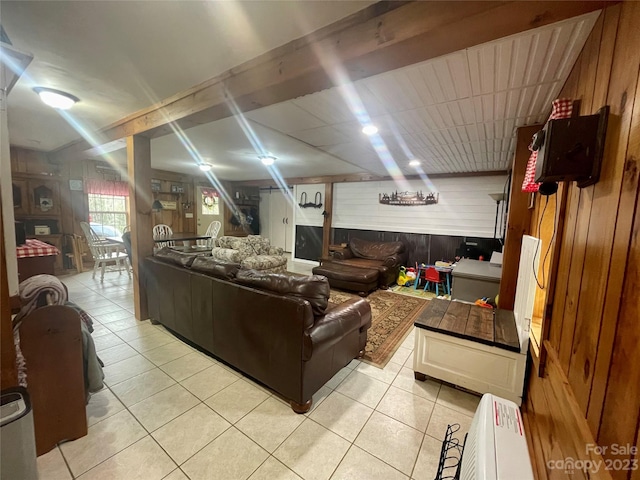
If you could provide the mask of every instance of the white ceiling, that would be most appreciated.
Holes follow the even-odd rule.
[[[75,120],[90,131],[107,125],[180,91],[187,89],[274,48],[330,24],[371,4],[372,0],[340,1],[106,1],[1,1],[0,21],[15,48],[34,54],[34,60],[9,96],[8,103],[10,137],[13,145],[49,151],[80,138],[78,132],[53,110],[42,104],[32,89],[35,85],[67,91],[81,99],[71,112]]]
[[[405,174],[416,174],[415,169],[407,164],[411,158],[420,159],[424,173],[440,173],[506,170],[513,159],[516,127],[544,122],[599,14],[595,12],[505,38],[452,54],[357,81],[345,88],[333,88],[249,112],[245,116],[266,148],[280,158],[278,164],[285,177],[339,174],[361,171],[382,175],[394,174],[394,164]],[[256,158],[257,154],[236,122],[227,119],[188,129],[185,133],[206,160],[217,165],[216,173],[223,179],[240,180],[269,178],[269,173]],[[196,167],[177,136],[171,135],[152,140],[153,166],[171,170]],[[362,106],[380,130],[377,151],[372,145],[372,139],[364,135],[352,110]],[[336,162],[335,157],[347,163]]]
[[[426,173],[470,172],[508,169],[515,145],[515,127],[545,121],[552,101],[559,93],[599,13],[595,12],[393,71],[246,113],[246,120],[265,149],[278,157],[277,166],[284,177],[309,176],[369,172],[381,175],[416,173],[407,160],[419,158]],[[180,2],[179,10],[173,2],[2,2],[2,23],[16,47],[34,52],[36,58],[27,73],[40,82],[75,94],[83,99],[71,112],[85,124],[102,126],[195,84],[289,40],[362,8],[371,2]],[[234,119],[224,119],[184,131],[202,161],[212,162],[220,179],[241,180],[269,178],[270,174],[257,159],[257,151]],[[23,78],[9,97],[10,132],[12,144],[50,150],[80,136],[51,110],[43,106]],[[196,174],[195,158],[176,134],[152,139],[152,167]],[[375,150],[369,137],[362,134],[354,109],[364,111],[380,129]],[[142,18],[152,18],[152,23],[141,23]]]

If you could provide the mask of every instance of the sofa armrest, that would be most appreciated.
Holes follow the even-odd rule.
[[[270,255],[280,256],[284,255],[284,251],[281,247],[271,246],[270,246],[267,254]]]
[[[384,259],[384,265],[391,268],[399,266],[403,264],[404,256],[405,255],[398,254],[394,254]]]
[[[320,352],[336,344],[346,335],[356,330],[362,331],[368,329],[371,324],[371,308],[368,302],[360,298],[353,298],[327,311],[324,316],[318,317],[313,326],[305,332],[303,360],[308,361],[315,352]]]
[[[355,257],[354,256],[351,250],[347,247],[341,249],[330,252],[330,256],[334,259],[339,260],[343,260],[351,258]]]

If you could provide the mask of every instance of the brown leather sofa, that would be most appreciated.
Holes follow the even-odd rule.
[[[354,358],[362,355],[371,323],[370,305],[362,299],[354,299],[333,307],[328,307],[329,287],[326,278],[319,276],[295,276],[238,269],[239,265],[219,263],[209,257],[185,259],[179,255],[169,255],[164,258],[152,257],[145,259],[145,282],[147,287],[149,314],[152,321],[156,321],[228,364],[265,385],[289,400],[294,411],[302,414],[310,409],[313,394]]]
[[[323,260],[323,267],[330,268],[332,263],[378,271],[378,286],[381,288],[387,288],[396,281],[400,267],[405,263],[405,245],[401,242],[372,242],[356,238],[352,238],[346,248],[344,248],[333,252],[332,258]]]

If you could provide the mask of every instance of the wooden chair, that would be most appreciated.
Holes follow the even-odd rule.
[[[103,280],[106,269],[108,265],[113,264],[110,270],[116,270],[120,273],[124,269],[129,277],[131,276],[128,258],[126,252],[121,251],[119,245],[107,242],[101,239],[93,230],[87,222],[79,222],[84,233],[90,250],[94,258],[94,266],[92,278],[94,278],[99,267],[101,270],[101,281]]]
[[[204,240],[197,240],[197,245],[209,246],[207,247],[213,248],[216,239],[219,232],[221,228],[221,221],[213,221],[209,225],[205,234],[208,238]]]
[[[441,277],[440,273],[434,267],[430,267],[426,269],[424,277],[426,281],[423,291],[427,291],[431,283],[435,284],[436,295],[439,296],[439,286],[441,285],[443,286],[443,290],[446,294],[446,285],[445,281]]]
[[[159,224],[154,226],[152,231],[154,240],[171,237],[173,234],[172,228],[165,224]],[[156,246],[161,248],[167,246],[171,247],[175,246],[175,241],[171,240],[165,240],[167,241],[156,242]]]

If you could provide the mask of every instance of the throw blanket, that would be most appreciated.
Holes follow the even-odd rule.
[[[91,334],[93,330],[93,322],[89,314],[76,305],[67,301],[67,291],[65,286],[56,276],[46,275],[36,275],[20,283],[19,292],[23,306],[13,321],[14,341],[16,348],[16,361],[18,368],[18,378],[20,386],[27,387],[27,370],[24,357],[21,352],[19,330],[22,320],[30,313],[40,307],[50,305],[66,305],[76,310],[79,314],[82,321],[81,325],[83,344],[83,359],[85,391],[90,394],[103,388],[104,375],[102,371],[103,364],[97,356],[94,343]]]

